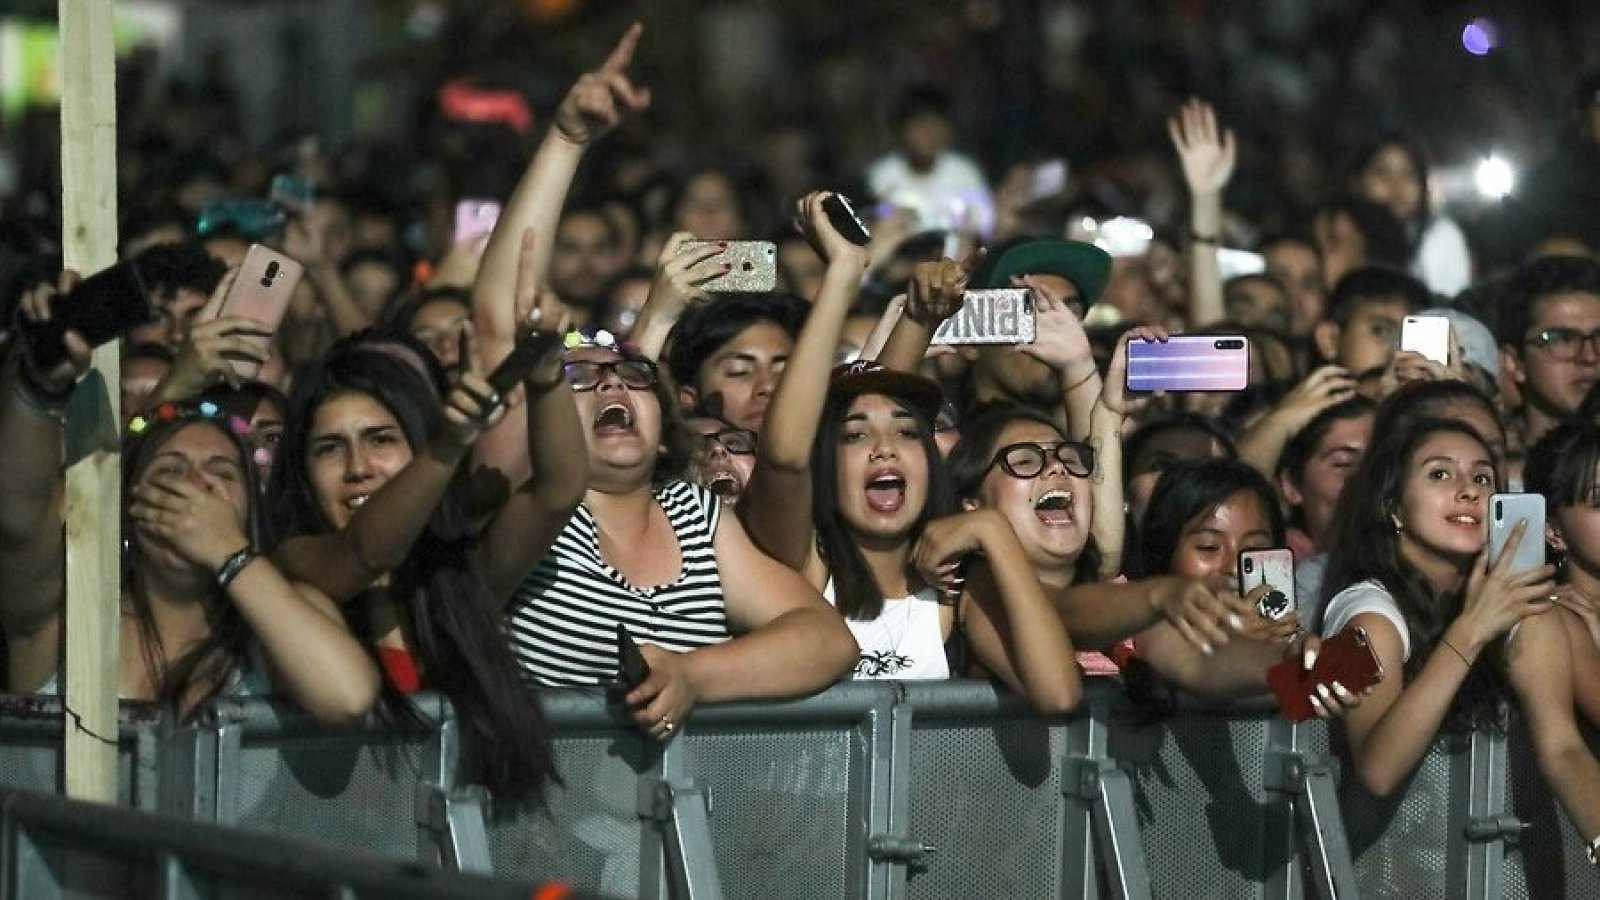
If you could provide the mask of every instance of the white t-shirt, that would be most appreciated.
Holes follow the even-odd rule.
[[[988,184],[981,170],[968,159],[954,152],[941,153],[927,172],[914,171],[901,153],[888,154],[870,165],[866,177],[868,189],[876,201],[913,210],[922,228],[950,228],[973,227],[983,234],[991,234],[993,226],[993,203]]]
[[[1355,616],[1364,613],[1375,613],[1383,616],[1391,622],[1399,634],[1402,642],[1402,659],[1409,659],[1410,647],[1409,632],[1402,613],[1393,596],[1378,582],[1370,579],[1349,586],[1330,599],[1325,610],[1322,631],[1323,637],[1330,637],[1347,627]]]
[[[950,678],[949,664],[945,655],[940,603],[933,588],[926,588],[908,597],[886,599],[878,617],[867,621],[846,618],[845,622],[860,647],[860,655],[853,677],[865,680],[939,680]],[[822,592],[830,604],[835,603],[831,579]]]

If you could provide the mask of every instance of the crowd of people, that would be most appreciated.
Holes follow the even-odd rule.
[[[216,695],[276,694],[330,726],[410,713],[408,694],[442,691],[461,718],[472,776],[504,797],[534,796],[558,772],[537,702],[540,689],[605,685],[643,734],[670,741],[699,703],[806,695],[846,678],[996,680],[1049,715],[1074,709],[1087,678],[1121,679],[1142,703],[1183,692],[1217,699],[1266,695],[1275,664],[1313,671],[1322,640],[1360,626],[1384,674],[1371,686],[1318,682],[1308,700],[1346,734],[1354,775],[1375,794],[1397,791],[1443,730],[1526,721],[1545,775],[1583,836],[1600,836],[1600,765],[1579,733],[1600,711],[1600,249],[1553,225],[1503,272],[1477,262],[1460,228],[1430,203],[1426,150],[1406,134],[1379,135],[1300,225],[1245,251],[1225,246],[1236,139],[1203,100],[1173,111],[1169,138],[1189,194],[1188,221],[1149,225],[1059,203],[1047,166],[991,188],[982,169],[958,153],[948,102],[933,88],[908,90],[895,115],[899,144],[849,186],[866,229],[856,236],[831,184],[794,199],[781,234],[755,234],[735,179],[717,167],[691,170],[664,190],[589,158],[610,132],[652,104],[631,71],[643,30],[636,24],[565,96],[490,230],[409,266],[402,236],[418,222],[362,202],[317,153],[298,153],[291,175],[316,186],[311,197],[194,210],[183,192],[130,198],[121,242],[157,313],[122,336],[123,587],[119,692],[188,713]],[[63,429],[91,358],[83,335],[43,327],[70,302],[77,275],[9,260],[48,258],[49,238],[10,221],[0,418],[0,617],[9,692],[59,690],[65,593]],[[1185,332],[1247,340],[1250,371],[1242,391],[1129,390],[1129,355]],[[250,244],[272,245],[305,267],[280,325],[219,313]],[[972,290],[1027,290],[1032,339],[951,346],[937,336]],[[1239,576],[1242,552],[1292,549],[1296,607],[1282,615]],[[1490,495],[1517,490],[1546,498],[1547,530],[1512,529],[1507,553],[1487,554]],[[1398,349],[1403,320],[1443,315],[1451,338],[1442,357]],[[744,240],[771,239],[774,289],[724,288],[753,266]],[[1584,143],[1600,148],[1600,78],[1587,79],[1573,109]],[[1514,568],[1516,547],[1545,543],[1551,565]],[[521,356],[511,382],[496,369]]]

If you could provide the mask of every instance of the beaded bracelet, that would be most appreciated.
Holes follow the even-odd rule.
[[[232,582],[257,556],[253,548],[247,545],[230,556],[219,568],[215,577],[217,585],[221,589],[226,590]]]

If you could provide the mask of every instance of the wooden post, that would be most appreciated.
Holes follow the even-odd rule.
[[[66,476],[67,601],[64,701],[73,714],[65,719],[65,793],[77,799],[115,803],[118,795],[116,738],[118,733],[120,566],[120,463],[117,452],[100,449],[70,464]],[[116,262],[117,224],[113,0],[59,0],[64,264],[86,275]],[[107,392],[106,403],[74,403],[75,410],[93,409],[118,419],[119,350],[115,341],[95,351],[94,364],[101,377],[87,379],[78,389]]]

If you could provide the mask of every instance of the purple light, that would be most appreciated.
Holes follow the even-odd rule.
[[[1461,39],[1464,50],[1473,55],[1484,56],[1500,44],[1497,24],[1491,19],[1480,17],[1469,22],[1463,30]]]

